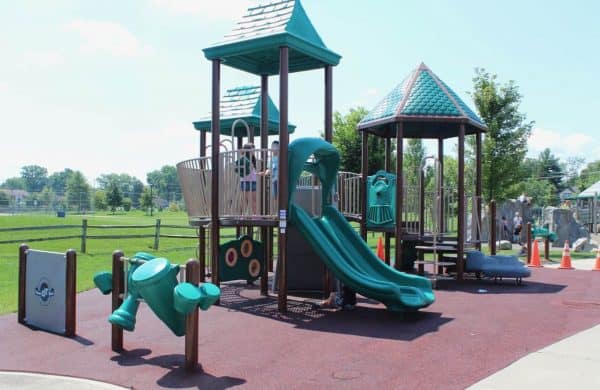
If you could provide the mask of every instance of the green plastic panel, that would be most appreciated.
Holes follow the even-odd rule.
[[[265,249],[263,243],[259,241],[253,240],[248,236],[244,235],[235,240],[227,242],[221,245],[219,249],[219,277],[221,281],[244,280],[250,283],[258,279],[265,266]]]

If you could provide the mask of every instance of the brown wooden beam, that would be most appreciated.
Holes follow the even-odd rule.
[[[496,249],[497,251],[496,244],[497,231],[496,214],[496,201],[492,200],[490,203],[490,218],[489,237],[488,242],[489,240],[490,254],[492,255],[496,255]]]
[[[476,136],[476,183],[475,194],[477,198],[476,205],[477,216],[476,243],[477,250],[481,250],[481,233],[480,229],[482,220],[481,212],[482,212],[481,206],[482,186],[482,133],[477,131]]]
[[[402,226],[403,196],[403,149],[403,122],[395,122],[397,142],[396,173],[397,176],[396,181],[396,213],[395,217],[396,221],[395,226],[395,261],[394,265],[396,269],[401,269],[402,263]]]
[[[459,129],[458,144],[458,208],[457,257],[457,280],[463,280],[464,264],[464,252],[465,230],[465,198],[464,171],[465,169],[464,162],[465,126],[462,122]]]
[[[198,349],[199,337],[198,333],[199,317],[199,311],[197,308],[186,316],[185,325],[185,367],[186,371],[195,371],[198,367]],[[194,285],[198,286],[201,281],[199,277],[200,273],[200,263],[194,259],[190,259],[186,262],[185,275],[185,281]]]
[[[212,61],[212,109],[211,132],[212,138],[211,143],[211,277],[212,283],[218,286],[220,285],[219,274],[219,240],[220,236],[219,217],[219,167],[220,121],[220,68],[221,62],[218,58]]]
[[[439,220],[438,222],[440,233],[444,233],[445,229],[444,194],[444,139],[439,137],[438,142],[438,157],[440,173],[440,181],[439,183],[440,187],[439,191],[440,197],[440,204],[438,216]]]
[[[260,121],[261,125],[260,130],[260,148],[264,151],[269,147],[268,142],[268,75],[261,75],[261,116]],[[269,269],[268,265],[272,258],[270,260],[267,256],[272,256],[272,251],[267,250],[267,245],[272,245],[268,239],[268,230],[271,229],[264,226],[260,228],[260,233],[261,239],[265,248],[265,262],[262,270],[261,271],[261,281],[260,283],[261,295],[266,296],[268,293],[268,275]],[[268,200],[271,197],[263,191],[261,193],[261,204],[262,212],[265,213],[267,208]],[[263,152],[261,158],[265,166],[261,167],[263,170],[268,169],[268,153]],[[262,180],[266,180],[265,176]]]
[[[280,217],[284,216],[287,224],[288,198],[288,146],[289,142],[288,125],[288,87],[289,65],[289,48],[283,45],[280,49],[280,70],[279,74],[280,90],[279,102],[280,118],[279,128],[280,134],[279,175],[278,201]],[[286,228],[284,227],[279,229],[278,244],[278,257],[277,264],[279,277],[278,304],[278,310],[283,313],[287,312],[287,261],[286,246],[287,242]]]
[[[112,253],[112,289],[111,310],[111,314],[120,307],[123,302],[122,294],[124,293],[124,265],[120,258],[124,257],[124,252],[117,250]],[[111,349],[116,352],[120,352],[123,351],[123,328],[113,324],[111,324]]]
[[[76,335],[76,294],[77,260],[76,250],[71,249],[66,252],[66,270],[65,309],[65,336],[72,337]]]
[[[385,138],[385,168],[384,166],[385,171],[389,173],[391,170],[391,161],[391,138]]]
[[[361,200],[361,218],[360,233],[363,240],[367,241],[367,187],[368,165],[368,132],[362,132],[361,153]]]
[[[27,252],[29,248],[26,244],[22,244],[19,248],[19,263],[18,296],[18,322],[24,324],[25,324],[26,312],[26,276],[27,268],[26,270],[27,260]]]

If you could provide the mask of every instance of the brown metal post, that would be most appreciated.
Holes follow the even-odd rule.
[[[403,196],[404,196],[403,185],[403,126],[402,122],[395,123],[397,140],[396,175],[396,208],[395,217],[396,221],[395,226],[395,261],[394,265],[396,269],[401,269],[402,263],[402,226]]]
[[[324,69],[325,70],[324,74],[325,76],[324,80],[325,88],[325,109],[324,111],[325,115],[324,126],[325,140],[330,143],[332,142],[333,131],[332,120],[332,65],[326,65]]]
[[[26,306],[26,276],[27,252],[29,248],[26,244],[21,244],[19,247],[19,279],[18,286],[18,322],[24,324],[25,322],[26,314],[25,310]]]
[[[423,240],[425,229],[425,176],[423,170],[419,165],[419,206],[420,204],[419,211],[419,239]]]
[[[391,138],[387,137],[386,139],[385,137],[385,166],[384,168],[386,172],[390,172],[391,170]]]
[[[458,137],[458,191],[458,216],[457,249],[457,280],[463,280],[464,261],[465,221],[465,204],[464,165],[464,154],[465,132],[465,126],[463,122],[460,125]]]
[[[392,264],[391,263],[390,254],[390,245],[391,237],[390,233],[386,232],[384,233],[385,241],[384,239],[385,244],[384,245],[385,263],[388,265]]]
[[[482,221],[481,211],[482,212],[481,206],[482,186],[482,135],[479,130],[476,134],[476,187],[475,191],[476,199],[477,223],[476,238],[476,246],[478,250],[481,250],[481,233],[480,229]]]
[[[220,127],[220,68],[221,62],[218,58],[212,61],[212,107],[211,134],[212,138],[211,143],[211,235],[211,279],[212,283],[218,286],[220,286],[218,265],[219,261],[220,228],[219,211],[219,159]]]
[[[194,311],[186,316],[185,349],[185,369],[188,371],[193,371],[197,369],[198,365],[198,347],[199,337],[198,333],[199,315],[197,307]],[[197,260],[191,259],[186,262],[185,275],[186,282],[198,286],[200,282],[200,264]]]
[[[260,147],[263,151],[268,148],[268,75],[261,75],[261,106]],[[261,239],[265,248],[265,263],[263,268],[261,271],[261,280],[260,284],[261,294],[266,296],[268,293],[268,289],[269,255],[272,255],[272,250],[268,251],[268,245],[273,245],[268,242],[268,231],[271,227],[261,227],[260,230]],[[271,197],[263,192],[261,194],[262,198],[261,205],[263,214],[266,213],[267,207],[267,200]],[[261,160],[266,165],[261,168],[268,169],[268,154],[263,152]]]
[[[438,140],[438,154],[439,168],[441,171],[439,186],[440,185],[439,193],[440,195],[440,202],[439,213],[438,215],[439,219],[438,223],[440,232],[443,233],[445,232],[445,227],[444,204],[445,206],[444,197],[444,139],[440,138]]]
[[[66,306],[65,315],[65,336],[71,337],[76,335],[76,281],[77,257],[75,249],[71,249],[66,252],[66,287],[65,292],[66,296],[65,301]]]
[[[124,257],[124,253],[119,250],[113,251],[112,260],[112,300],[111,302],[112,306],[111,313],[118,309],[124,300],[121,296],[124,292],[124,267],[121,258]],[[117,325],[111,324],[111,346],[113,351],[120,352],[123,350],[123,329]]]
[[[528,222],[526,226],[527,230],[526,235],[527,245],[527,264],[531,263],[532,251],[532,226],[531,222]]]
[[[368,132],[365,130],[362,131],[361,154],[361,199],[361,215],[360,234],[363,240],[367,241],[367,186],[368,164]]]
[[[206,228],[201,226],[200,225],[198,232],[199,241],[198,243],[199,247],[198,251],[199,253],[198,257],[200,264],[200,279],[203,283],[205,281],[206,273]],[[206,156],[206,132],[200,130],[200,156],[201,158]]]
[[[279,127],[280,133],[279,177],[278,201],[280,224],[282,217],[284,217],[283,224],[287,223],[288,197],[288,146],[289,142],[288,125],[288,95],[289,49],[285,45],[280,48],[280,69],[279,73],[280,91],[279,101],[280,119]],[[286,248],[287,242],[286,227],[280,227],[278,238],[278,257],[277,264],[279,277],[278,304],[278,310],[283,313],[287,311],[287,259]]]
[[[545,237],[544,242],[544,258],[546,261],[550,261],[549,255],[550,249],[550,241],[548,237]]]
[[[496,255],[496,249],[497,251],[496,244],[497,231],[496,214],[496,201],[492,200],[490,203],[490,225],[489,229],[490,233],[489,235],[489,239],[490,255]]]

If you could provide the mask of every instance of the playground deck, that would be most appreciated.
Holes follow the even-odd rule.
[[[124,334],[126,353],[118,354],[110,351],[110,327],[106,320],[110,307],[110,299],[95,291],[78,294],[77,338],[70,339],[18,325],[15,314],[0,317],[1,338],[0,369],[44,372],[96,379],[134,388],[226,388],[238,385],[248,388],[362,388],[366,387],[420,389],[429,388],[462,389],[499,370],[521,357],[570,335],[600,323],[600,273],[588,271],[566,271],[539,269],[520,287],[510,281],[497,285],[487,281],[440,281],[435,304],[420,312],[402,318],[372,301],[360,299],[356,310],[348,312],[320,310],[307,303],[289,303],[289,314],[283,316],[278,313],[276,300],[259,297],[259,289],[240,285],[223,285],[222,307],[214,307],[200,314],[200,361],[203,369],[195,374],[187,374],[182,367],[184,339],[175,337],[143,304],[139,311],[136,332]]]

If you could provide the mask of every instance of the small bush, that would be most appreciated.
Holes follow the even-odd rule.
[[[171,202],[169,205],[168,210],[171,212],[176,212],[180,211],[179,205],[175,202]]]

